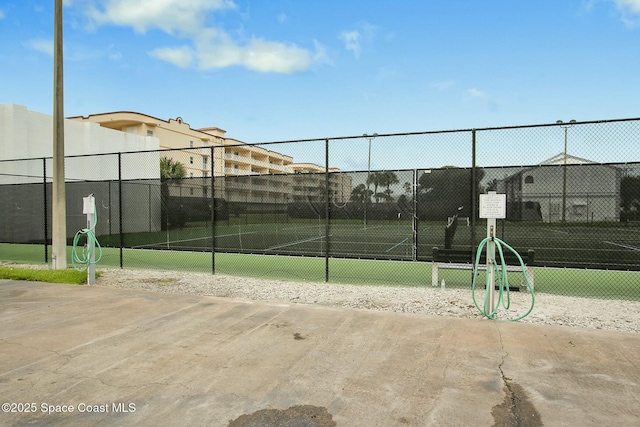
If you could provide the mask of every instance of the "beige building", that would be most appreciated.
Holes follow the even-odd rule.
[[[179,117],[175,119],[164,120],[136,112],[112,112],[68,118],[72,120],[98,123],[100,126],[142,136],[152,136],[158,138],[160,150],[168,150],[161,154],[183,164],[187,173],[187,178],[210,178],[212,171],[214,176],[227,177],[216,184],[216,197],[224,197],[227,201],[248,202],[285,202],[322,193],[318,190],[324,187],[324,176],[325,168],[311,163],[294,163],[291,156],[268,150],[263,147],[247,144],[225,136],[226,131],[216,127],[193,129]],[[351,192],[350,178],[344,174],[331,174],[330,187],[334,198],[340,202],[348,200]],[[207,183],[202,180],[184,180],[180,195],[201,197],[207,195]],[[330,172],[338,172],[336,168]]]

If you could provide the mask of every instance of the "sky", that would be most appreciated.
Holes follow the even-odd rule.
[[[135,111],[165,120],[180,117],[194,129],[214,126],[226,130],[226,136],[250,143],[346,136],[555,123],[557,119],[585,121],[640,117],[640,0],[322,0],[64,0],[64,115],[68,117],[116,111]],[[3,0],[0,6],[0,103],[24,105],[32,111],[53,114],[53,0]]]

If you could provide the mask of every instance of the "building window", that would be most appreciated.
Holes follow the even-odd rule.
[[[208,172],[207,171],[203,171],[203,177],[206,177],[204,178],[208,177]]]
[[[194,189],[192,188],[190,188],[190,195],[194,195]]]
[[[189,145],[191,149],[192,147],[193,149],[194,145],[193,141],[189,141]]]
[[[573,204],[573,214],[576,216],[585,216],[587,211],[587,204],[584,202],[578,202]]]
[[[203,157],[202,161],[203,159],[202,165],[203,163],[203,169],[207,169],[208,167],[208,159],[206,157]]]
[[[152,137],[153,135],[153,131],[151,130],[147,130],[147,135],[148,137]]]
[[[190,157],[190,164],[193,164],[194,162],[194,158],[192,157]]]
[[[525,177],[524,182],[526,184],[532,184],[534,183],[534,179],[532,175],[529,175]]]

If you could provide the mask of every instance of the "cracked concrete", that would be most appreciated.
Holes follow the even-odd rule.
[[[640,346],[639,334],[524,324],[323,307],[298,304],[257,302],[202,296],[156,294],[144,291],[6,281],[0,281],[0,381],[3,403],[15,403],[16,412],[0,412],[0,425],[195,425],[224,426],[268,418],[276,425],[322,425],[353,426],[536,426],[570,425],[591,426],[640,424],[640,368],[637,362]],[[51,406],[60,412],[46,413]],[[64,412],[65,405],[75,411]]]
[[[503,384],[503,389],[505,393],[504,401],[500,404],[493,407],[492,412],[494,419],[493,427],[534,427],[543,426],[540,415],[524,389],[505,374],[504,367],[505,362],[509,355],[504,346],[502,333],[499,328],[496,328],[498,333],[500,346],[503,352],[501,360],[498,367]]]

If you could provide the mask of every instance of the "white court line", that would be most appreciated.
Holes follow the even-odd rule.
[[[409,237],[408,237],[403,240],[395,245],[391,247],[384,251],[387,253],[409,240]]]
[[[308,239],[301,240],[281,245],[278,245],[267,248],[266,250],[271,250],[278,249],[286,247],[308,242],[325,238],[325,236],[318,236],[320,237],[316,237]]]
[[[168,242],[169,244],[176,243],[181,243],[194,241],[207,239],[211,239],[213,236],[206,236],[208,237],[193,238],[189,239],[177,240],[171,240]],[[159,242],[133,246],[132,249],[141,249],[146,248],[150,246],[167,245],[167,241],[162,241],[164,242]],[[222,237],[237,236],[240,234],[246,235],[247,234],[255,234],[259,232],[256,231],[252,232],[234,233],[222,235],[217,235],[214,237]]]
[[[608,241],[604,241],[604,243],[610,244],[616,246],[622,247],[628,249],[640,252],[640,248],[632,246],[621,244]]]

